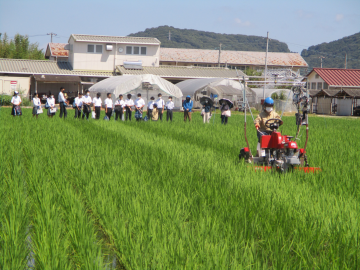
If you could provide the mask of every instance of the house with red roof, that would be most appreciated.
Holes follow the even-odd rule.
[[[310,73],[306,75],[305,79],[307,82],[307,89],[309,89],[312,97],[313,97],[313,111],[322,114],[353,115],[353,108],[360,105],[360,69],[323,68],[314,68]]]
[[[45,59],[53,60],[58,61],[68,61],[69,53],[69,44],[65,43],[48,43],[45,53]]]

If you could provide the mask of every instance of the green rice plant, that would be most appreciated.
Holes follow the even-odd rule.
[[[239,163],[237,158],[240,148],[245,147],[243,115],[233,115],[226,126],[221,125],[219,114],[215,115],[215,124],[203,124],[199,113],[194,113],[192,123],[183,123],[182,113],[175,113],[174,122],[125,122],[66,119],[39,117],[38,120],[30,118],[30,110],[25,110],[22,117],[10,118],[10,110],[3,109],[0,116],[8,137],[14,137],[21,128],[22,161],[18,166],[25,171],[26,187],[24,194],[31,211],[28,219],[31,224],[30,232],[36,268],[75,268],[178,269],[298,269],[357,269],[359,258],[359,177],[357,153],[360,143],[356,138],[360,128],[358,120],[310,118],[310,137],[307,150],[311,166],[321,166],[322,173],[307,174],[297,171],[285,174],[256,172],[245,163]],[[296,129],[294,117],[284,117],[283,134],[295,135]],[[255,129],[248,123],[248,137],[252,150],[256,148],[257,139]],[[304,130],[298,142],[301,148],[305,141]],[[14,156],[3,158],[11,164],[17,160]],[[13,142],[8,142],[8,147],[15,147]],[[28,253],[26,245],[21,249]],[[116,257],[116,265],[110,263]]]
[[[29,202],[26,193],[25,177],[22,164],[22,159],[20,153],[22,147],[20,143],[20,139],[9,136],[10,126],[3,126],[2,131],[2,139],[0,142],[2,153],[0,156],[0,269],[22,269],[26,268],[29,251],[27,240],[29,221]]]

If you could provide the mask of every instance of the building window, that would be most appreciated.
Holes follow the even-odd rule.
[[[325,81],[324,84],[323,89],[328,89],[328,85]]]
[[[319,77],[319,75],[317,74],[315,74],[315,78],[318,79]]]
[[[126,54],[142,55],[146,55],[147,53],[147,47],[131,46],[126,46]]]
[[[94,53],[94,48],[95,46],[91,44],[88,44],[88,48],[87,52],[92,53]]]
[[[322,89],[322,82],[318,82],[317,85],[317,89],[320,90]]]
[[[307,85],[307,89],[311,89],[310,82],[308,82]]]
[[[316,88],[316,83],[312,82],[314,83],[311,83],[311,89],[315,90]]]
[[[96,45],[96,53],[102,53],[102,47],[104,46],[100,45]]]
[[[102,53],[102,45],[100,45],[88,44],[87,48],[87,52],[90,53]]]

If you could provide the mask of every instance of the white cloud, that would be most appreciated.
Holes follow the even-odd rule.
[[[344,15],[342,14],[338,14],[335,16],[335,20],[338,22],[342,21],[344,17]]]
[[[308,19],[313,17],[313,14],[309,12],[305,12],[304,10],[297,10],[297,14],[299,18],[301,18]]]
[[[235,23],[241,26],[248,27],[250,27],[252,24],[248,21],[243,21],[238,18],[236,18],[235,21]]]

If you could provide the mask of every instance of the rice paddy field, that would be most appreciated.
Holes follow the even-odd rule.
[[[297,171],[285,174],[266,172],[256,172],[238,160],[239,149],[244,147],[243,116],[233,115],[226,126],[221,126],[219,114],[215,114],[215,123],[204,125],[199,113],[193,114],[193,123],[184,123],[181,113],[175,113],[173,122],[125,122],[85,120],[74,119],[72,109],[65,121],[56,115],[52,120],[41,114],[38,119],[32,118],[31,109],[23,109],[23,116],[12,118],[9,108],[1,108],[0,113],[0,197],[0,269],[244,269],[360,269],[360,171],[360,119],[310,117],[310,136],[307,150],[310,166],[322,167],[322,173],[307,174]],[[284,117],[283,133],[292,135],[296,133],[295,117]],[[257,142],[255,130],[252,126],[247,135],[254,152]],[[298,144],[302,147],[306,141],[304,131]]]

